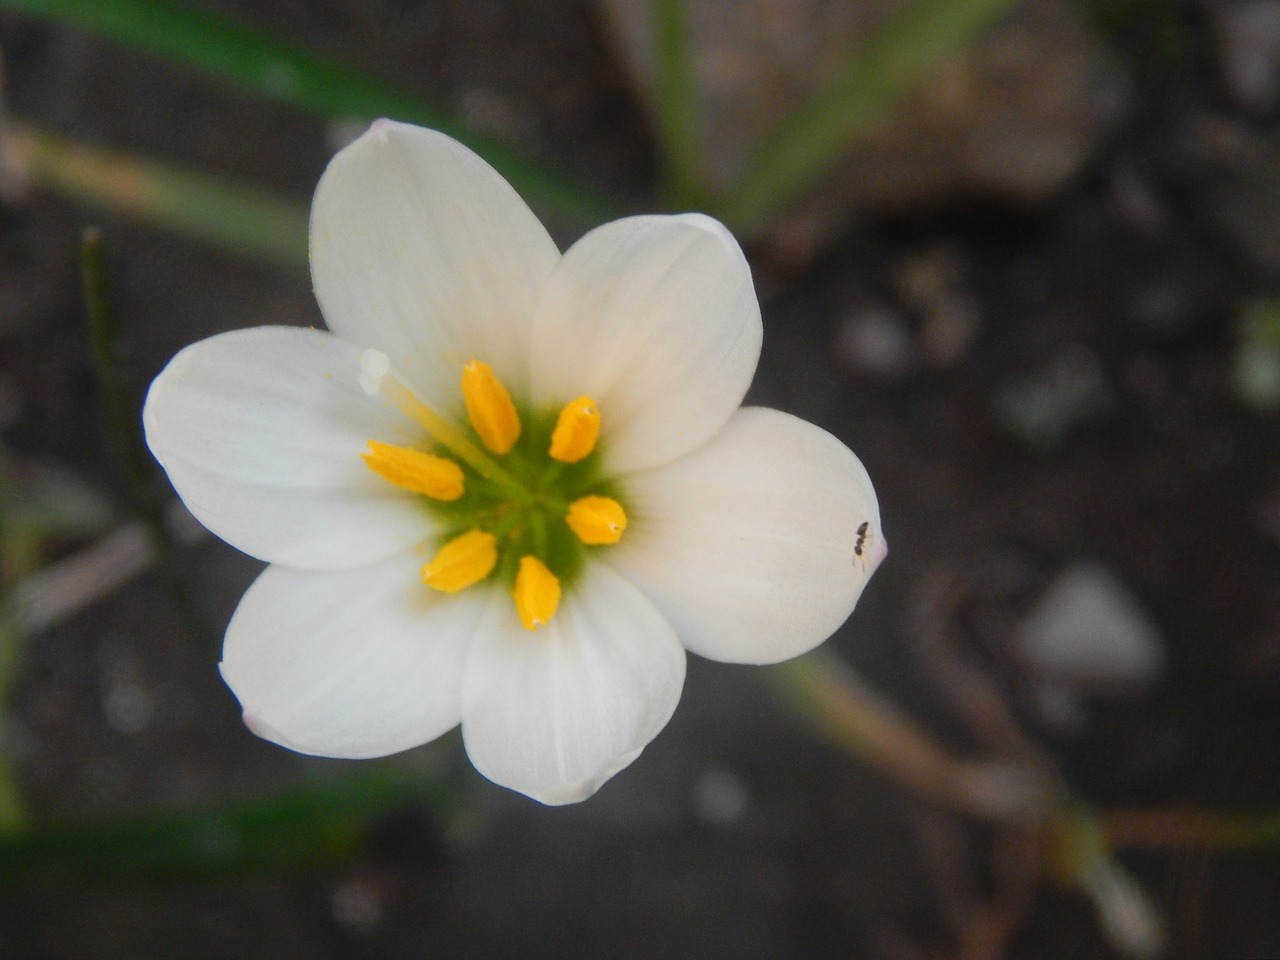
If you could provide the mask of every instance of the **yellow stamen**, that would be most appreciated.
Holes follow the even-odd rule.
[[[464,367],[461,386],[469,419],[484,445],[493,453],[501,455],[509,452],[520,435],[521,427],[517,411],[507,391],[488,364],[473,360]]]
[[[584,395],[566,405],[560,413],[551,438],[549,454],[553,459],[567,463],[576,463],[590,454],[596,445],[600,428],[600,413],[593,400]]]
[[[425,495],[436,500],[451,501],[460,498],[464,491],[464,476],[460,467],[452,461],[417,450],[369,440],[369,450],[361,455],[371,470],[395,486]]]
[[[591,545],[617,544],[627,526],[627,519],[623,508],[617,501],[610,498],[592,495],[580,498],[571,504],[565,518],[567,524],[583,543]]]
[[[521,558],[513,595],[518,615],[525,629],[533,631],[547,624],[556,611],[561,597],[560,580],[536,557],[528,555]]]
[[[482,476],[503,487],[518,500],[525,494],[523,486],[493,461],[461,431],[424,403],[392,373],[389,357],[382,352],[370,349],[361,355],[359,383],[368,396],[381,395],[396,405],[404,415],[418,423],[430,436]]]
[[[423,582],[435,589],[452,594],[483,580],[495,567],[498,557],[495,537],[489,533],[476,528],[451,540],[442,547],[431,561],[422,568],[421,575]]]

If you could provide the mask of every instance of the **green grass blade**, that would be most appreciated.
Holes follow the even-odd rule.
[[[499,170],[526,199],[575,220],[593,225],[618,215],[617,205],[547,166],[490,139],[479,137],[411,92],[245,23],[168,0],[0,0],[0,8],[89,31],[186,67],[201,70],[218,81],[235,85],[327,118],[373,118],[384,116],[433,127],[467,144]]]
[[[822,174],[945,59],[968,44],[1012,5],[1012,0],[919,0],[896,15],[856,51],[833,83],[786,119],[761,146],[742,181],[719,206],[718,212],[733,227],[757,230],[792,197]]]
[[[26,815],[8,755],[0,755],[0,838],[21,829],[26,821]],[[6,628],[0,623],[0,632]]]
[[[270,192],[221,180],[210,176],[83,145],[25,125],[10,123],[2,130],[4,159],[18,182],[39,189],[47,189],[104,211],[175,230],[231,252],[252,255],[269,263],[305,272],[308,268],[307,247],[308,213],[304,203],[286,200]]]
[[[669,205],[677,209],[701,206],[702,181],[701,158],[696,101],[696,82],[692,71],[687,28],[687,16],[684,0],[652,0],[657,54],[657,134],[663,149],[665,190]]]
[[[0,592],[0,721],[8,709],[12,684],[25,638],[21,624],[14,613],[8,597]],[[0,837],[21,827],[26,820],[24,809],[9,755],[9,744],[4,728],[0,725]],[[9,586],[0,581],[0,591]]]

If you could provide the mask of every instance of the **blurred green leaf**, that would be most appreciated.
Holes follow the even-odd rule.
[[[733,227],[756,230],[800,191],[819,177],[939,65],[974,40],[1012,5],[1012,0],[919,0],[899,12],[854,52],[833,83],[783,121],[778,130],[762,144],[742,180],[720,204],[717,212]]]
[[[474,133],[443,112],[424,102],[420,96],[253,26],[169,0],[0,0],[0,8],[90,31],[185,67],[200,70],[217,80],[241,87],[323,117],[371,119],[384,116],[432,127],[467,144],[499,170],[526,199],[591,226],[619,215],[616,204],[546,165],[493,140]]]
[[[1274,413],[1280,410],[1280,301],[1258,301],[1248,307],[1240,323],[1239,340],[1235,356],[1233,379],[1237,395],[1242,403],[1258,411]]]
[[[375,773],[282,792],[259,799],[186,810],[161,810],[79,822],[35,824],[0,837],[0,885],[23,885],[41,881],[183,880],[199,881],[264,872],[296,872],[338,861],[366,850],[381,819],[403,810],[423,809],[439,815],[455,802],[439,783],[383,769]]]

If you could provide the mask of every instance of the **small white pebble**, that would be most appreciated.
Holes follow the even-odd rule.
[[[341,925],[354,932],[367,933],[376,928],[381,921],[383,913],[382,899],[378,891],[370,884],[364,881],[352,879],[341,883],[333,892],[331,899],[331,907],[335,918]]]
[[[915,359],[915,351],[905,321],[895,313],[879,308],[869,308],[852,313],[844,319],[837,332],[834,345],[837,355],[848,367],[858,372],[887,377],[900,376],[909,370]]]
[[[115,731],[125,734],[137,734],[146,729],[151,723],[154,713],[154,706],[150,695],[136,684],[128,682],[114,684],[106,692],[103,698],[103,711],[106,722]]]
[[[1023,627],[1019,641],[1020,652],[1040,677],[1086,691],[1123,693],[1149,685],[1162,673],[1166,659],[1164,639],[1123,583],[1106,568],[1096,563],[1079,563],[1062,572],[1041,597]]]
[[[749,801],[747,786],[741,777],[730,771],[715,768],[705,771],[693,786],[693,804],[696,815],[703,822],[711,826],[727,829],[738,825],[745,816]]]

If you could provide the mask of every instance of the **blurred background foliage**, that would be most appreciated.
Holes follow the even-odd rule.
[[[1273,219],[1233,215],[1259,195],[1280,194],[1271,122],[1280,75],[1280,42],[1259,52],[1248,45],[1266,23],[1274,41],[1280,25],[1255,2],[1236,18],[1201,4],[1140,0],[1016,3],[1011,0],[880,0],[860,4],[737,4],[712,0],[600,0],[592,9],[644,118],[654,171],[631,190],[559,165],[554,155],[495,133],[482,108],[467,115],[254,19],[177,0],[0,0],[7,22],[73,32],[325,122],[334,147],[379,115],[432,126],[460,139],[492,163],[562,235],[574,236],[605,220],[639,210],[700,208],[725,219],[755,255],[766,296],[818,270],[861,224],[890,222],[889,235],[918,235],[923,208],[963,221],[975,204],[1015,218],[1042,208],[1090,175],[1104,149],[1118,159],[1111,183],[1139,233],[1170,233],[1169,212],[1135,171],[1158,167],[1160,181],[1190,188],[1178,204],[1207,203],[1202,215],[1236,259],[1218,279],[1156,243],[1178,277],[1171,294],[1194,309],[1240,273],[1259,278],[1235,307],[1228,356],[1231,406],[1266,416],[1280,409],[1280,311],[1265,287],[1280,271]],[[1218,809],[1200,805],[1109,812],[1080,798],[1055,758],[1022,734],[1022,720],[980,670],[964,665],[951,674],[954,710],[968,718],[968,738],[946,746],[837,662],[815,657],[776,673],[782,700],[838,746],[939,805],[960,810],[1019,847],[954,947],[956,957],[1003,956],[1030,908],[1025,888],[1055,880],[1088,896],[1113,950],[1152,957],[1166,948],[1164,925],[1147,893],[1115,861],[1116,846],[1264,848],[1277,842],[1277,817],[1267,809]],[[100,817],[48,815],[24,803],[21,782],[0,749],[0,885],[221,879],[309,871],[377,848],[406,810],[418,811],[455,852],[489,829],[494,797],[478,790],[455,742],[419,754],[342,772],[293,766],[277,788]],[[212,637],[188,551],[197,534],[174,507],[142,444],[130,316],[114,316],[111,259],[131,256],[91,231],[83,243],[85,342],[94,375],[92,395],[124,492],[118,502],[72,474],[0,449],[0,696],[10,696],[26,642],[89,608],[155,563],[168,590],[175,626],[212,670]],[[9,110],[0,116],[0,187],[14,206],[51,193],[113,220],[133,221],[287,273],[306,272],[306,198],[125,145],[106,147],[75,129]],[[878,280],[924,325],[917,337],[894,315],[867,309],[837,331],[837,353],[896,400],[895,378],[922,366],[944,371],[968,350],[978,320],[964,272],[944,243]],[[990,417],[1032,458],[1050,456],[1087,426],[1111,423],[1124,400],[1098,357],[1069,354],[986,386]],[[1234,126],[1203,110],[1204,77],[1234,29],[1238,59],[1222,68]],[[1164,350],[1188,320],[1154,294],[1132,311]],[[1114,669],[1121,683],[1147,684],[1140,653]],[[944,589],[919,616],[959,616]],[[733,780],[707,803],[734,806]],[[976,744],[991,763],[960,761]],[[1052,626],[1027,642],[1048,649]],[[1093,579],[1090,598],[1113,596]],[[941,628],[929,622],[912,630],[927,637]],[[130,701],[115,704],[128,728]]]

